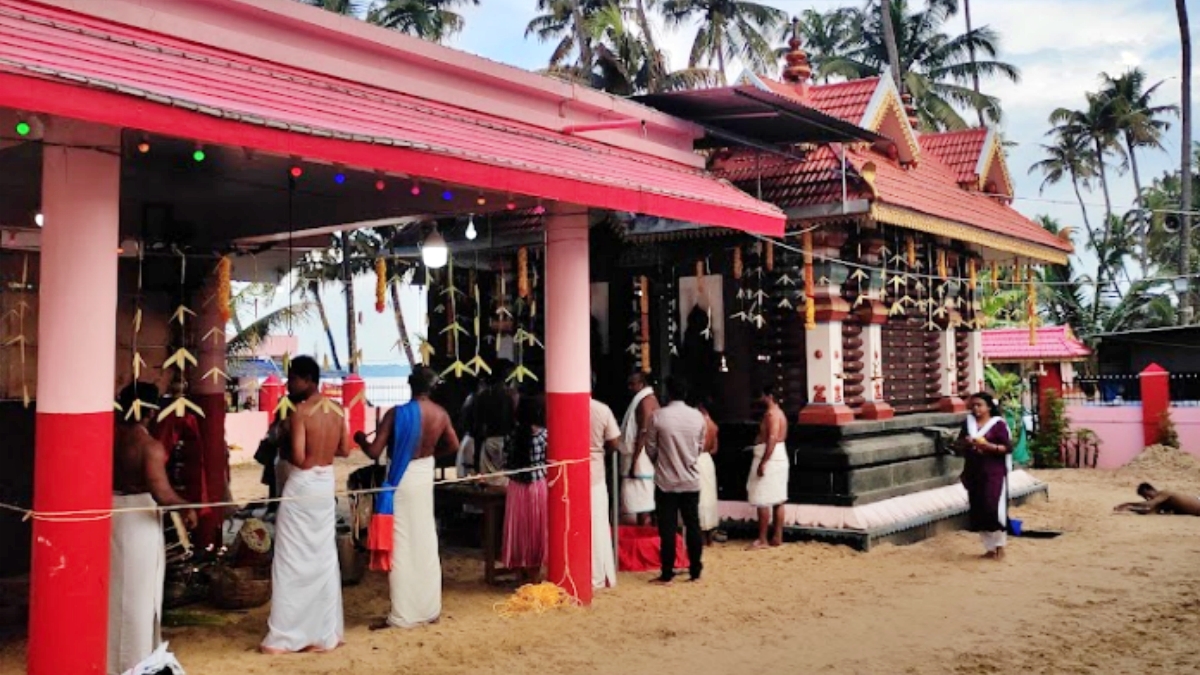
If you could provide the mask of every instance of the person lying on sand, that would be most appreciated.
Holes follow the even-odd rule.
[[[1200,516],[1200,497],[1175,493],[1164,490],[1158,490],[1148,483],[1141,483],[1137,489],[1137,493],[1146,501],[1135,503],[1127,503],[1116,506],[1113,511],[1124,512],[1131,512],[1144,515],[1162,514],[1167,515],[1181,515]]]

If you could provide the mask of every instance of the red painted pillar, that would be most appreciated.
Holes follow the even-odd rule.
[[[351,437],[359,431],[365,431],[365,416],[366,412],[365,391],[365,381],[356,373],[350,373],[343,379],[342,390],[342,404],[346,412]]]
[[[1054,363],[1043,367],[1044,373],[1039,375],[1038,382],[1039,391],[1038,399],[1040,403],[1039,412],[1039,418],[1044,420],[1049,418],[1049,413],[1047,393],[1052,393],[1061,399],[1063,395],[1063,386],[1061,368],[1060,364]]]
[[[198,314],[193,335],[198,344],[197,356],[198,366],[189,372],[191,383],[190,392],[195,403],[202,409],[204,416],[198,420],[201,447],[203,479],[203,501],[208,503],[229,501],[229,457],[225,434],[226,396],[225,378],[220,374],[226,368],[225,337],[225,323],[220,316],[219,284],[214,264],[213,271],[193,302]],[[224,508],[203,509],[195,536],[198,546],[220,545]]]
[[[550,461],[584,460],[549,471],[549,579],[585,605],[592,599],[591,569],[591,517],[589,456],[590,354],[590,292],[587,213],[584,208],[561,205],[546,218],[545,322],[548,455]],[[566,213],[564,208],[571,208],[575,213]]]
[[[264,411],[273,414],[285,392],[285,386],[282,380],[276,374],[270,374],[260,386],[259,401],[259,411]]]
[[[40,511],[112,509],[113,404],[115,379],[120,149],[120,130],[55,118],[48,123],[43,147],[42,210],[45,219],[41,237],[39,308],[37,346],[37,402],[33,509]],[[111,521],[108,517],[59,522],[34,520],[27,666],[31,675],[101,675],[106,672],[108,595]]]
[[[1159,426],[1163,416],[1170,413],[1169,373],[1154,362],[1139,374],[1142,403],[1144,439],[1144,445],[1149,446],[1159,442]]]

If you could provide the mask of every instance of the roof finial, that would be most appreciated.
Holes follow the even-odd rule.
[[[792,22],[792,36],[788,43],[790,49],[785,57],[786,63],[782,75],[784,80],[794,85],[803,92],[812,73],[807,55],[801,47],[802,43],[800,37],[800,21],[797,16]]]

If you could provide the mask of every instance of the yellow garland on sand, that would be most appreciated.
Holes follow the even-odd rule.
[[[509,618],[525,614],[541,614],[549,610],[576,605],[577,601],[570,597],[566,591],[550,582],[543,582],[536,584],[526,584],[517,589],[513,596],[501,603],[497,603],[494,608],[500,617]]]
[[[375,299],[375,308],[378,314],[384,312],[386,305],[387,270],[385,261],[383,257],[377,257],[374,266],[376,278]]]

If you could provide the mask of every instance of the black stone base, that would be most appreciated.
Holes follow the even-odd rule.
[[[836,427],[792,426],[787,443],[790,465],[789,502],[849,506],[865,504],[951,484],[958,480],[963,462],[939,446],[937,429],[956,430],[964,418],[961,414],[935,414],[905,415],[882,421],[862,421]],[[744,449],[753,444],[757,427],[751,423],[728,423],[721,426],[721,449],[716,458],[720,499],[734,501],[746,500],[745,487],[753,456]]]

